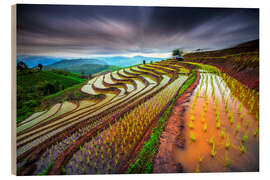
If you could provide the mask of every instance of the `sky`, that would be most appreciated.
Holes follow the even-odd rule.
[[[42,56],[67,57],[80,57],[119,56],[134,56],[139,55],[151,57],[169,57],[173,49],[179,48],[187,52],[198,49],[209,50],[215,50],[230,47],[250,40],[259,39],[259,9],[221,8],[198,8],[176,7],[150,7],[128,6],[106,6],[52,5],[17,5],[17,54],[31,56],[35,55]]]

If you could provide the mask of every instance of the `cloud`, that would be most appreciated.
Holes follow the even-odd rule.
[[[187,50],[191,50],[200,48],[215,49],[223,48],[237,44],[246,41],[259,38],[259,9],[219,8],[199,8],[155,7],[101,6],[75,6],[53,5],[18,5],[17,11],[17,50],[18,54],[27,55],[36,55],[82,57],[104,55],[121,55],[142,54],[155,56],[156,55],[165,56],[175,48],[181,48]]]

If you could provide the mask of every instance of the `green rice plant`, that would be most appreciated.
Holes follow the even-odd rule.
[[[190,121],[189,126],[190,129],[193,129],[194,128],[193,121]]]
[[[206,122],[204,125],[204,132],[207,132],[207,127],[208,129]]]
[[[203,110],[202,114],[201,119],[202,117],[201,122],[204,123],[205,121],[205,112]]]
[[[241,146],[240,144],[240,149],[241,153],[245,153],[246,151],[246,149],[243,143],[241,142],[240,141]]]
[[[228,152],[226,150],[225,152],[225,167],[228,167],[230,164],[230,160],[228,156]]]
[[[241,119],[242,121],[245,117],[245,114],[241,114],[240,120]]]
[[[242,142],[245,143],[248,137],[248,133],[246,132],[245,131],[243,138],[242,137]]]
[[[198,163],[201,163],[203,161],[203,157],[199,156]]]
[[[259,115],[257,111],[255,117],[258,122],[259,119]]]
[[[114,161],[115,167],[118,163],[118,159],[115,159]]]
[[[227,149],[229,149],[230,145],[230,139],[228,135],[227,135],[225,147]]]
[[[221,125],[220,121],[217,121],[216,124],[216,128],[219,129]]]
[[[196,102],[192,103],[191,108],[191,110],[194,110],[195,103]]]
[[[221,131],[221,138],[224,139],[225,135],[225,130],[223,128]]]
[[[212,136],[209,141],[209,143],[211,146],[214,142],[214,137]]]
[[[213,143],[211,152],[211,156],[214,157],[215,157],[216,153],[215,148],[215,143]]]
[[[230,120],[231,126],[234,122],[234,117],[232,113],[232,112],[228,114],[230,115],[228,115]]]
[[[111,167],[109,163],[107,165],[107,170],[110,171]]]
[[[78,169],[79,169],[79,166],[76,162],[75,168]]]
[[[216,116],[219,117],[220,116],[220,112],[217,108],[216,110]]]
[[[80,156],[79,162],[82,162],[83,158],[82,160],[82,156]]]
[[[216,116],[216,122],[220,121],[220,117],[218,116]]]
[[[253,135],[254,135],[255,138],[258,134],[259,132],[258,126],[255,130]]]
[[[196,172],[200,172],[200,163],[198,163],[196,167],[195,173]]]
[[[240,129],[240,122],[238,122],[236,128],[236,132],[238,133]]]
[[[192,114],[190,117],[191,122],[192,121],[194,121],[194,116]]]
[[[81,169],[82,174],[86,173],[85,172],[85,168],[83,166]]]
[[[249,128],[250,122],[250,120],[247,120],[246,124],[246,128]]]
[[[240,102],[238,106],[238,113],[240,114],[242,111],[242,103]]]
[[[190,138],[192,142],[195,142],[196,141],[196,137],[195,136],[191,131],[190,133]]]

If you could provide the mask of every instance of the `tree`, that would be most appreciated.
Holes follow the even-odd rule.
[[[172,53],[172,56],[175,56],[180,55],[180,57],[183,53],[183,50],[178,49],[174,49]]]
[[[20,61],[17,65],[17,69],[21,71],[27,70],[28,68],[26,64],[22,61]]]
[[[39,71],[42,71],[43,65],[42,64],[38,64]]]

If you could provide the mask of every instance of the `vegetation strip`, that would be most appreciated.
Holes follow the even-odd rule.
[[[196,78],[199,74],[196,75],[195,72],[192,72],[189,78],[182,86],[179,90],[179,91],[172,100],[172,101],[168,107],[164,108],[163,114],[153,126],[149,129],[150,135],[146,133],[145,136],[144,140],[149,136],[148,140],[144,141],[143,141],[136,147],[137,153],[135,150],[135,153],[128,163],[125,166],[122,170],[123,172],[132,173],[150,173],[152,170],[152,161],[155,153],[156,153],[158,146],[159,138],[161,134],[165,124],[171,112],[171,110],[176,100],[176,98],[180,97],[189,86],[194,82]]]

